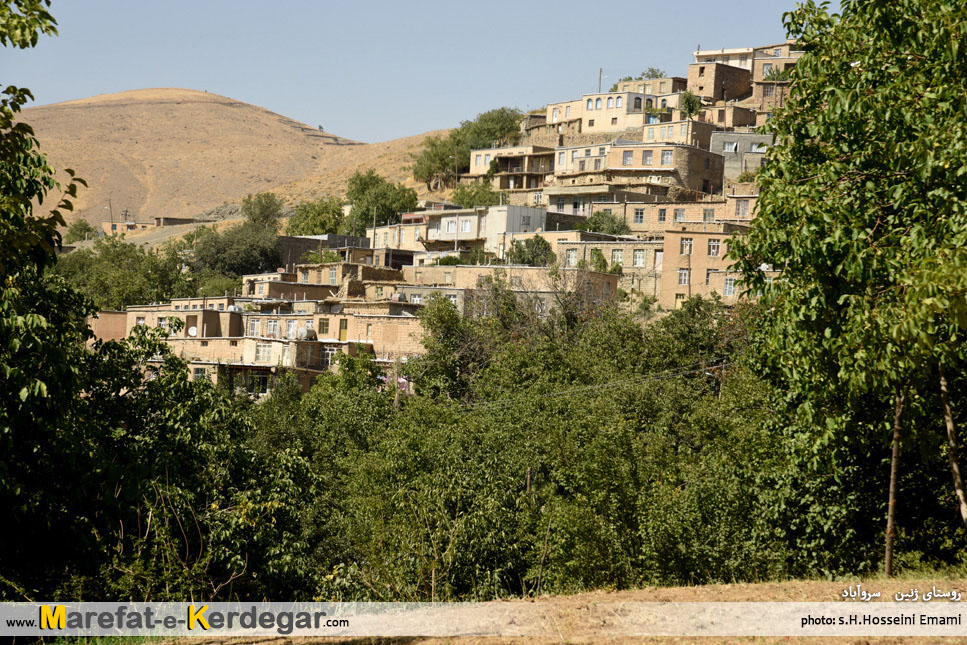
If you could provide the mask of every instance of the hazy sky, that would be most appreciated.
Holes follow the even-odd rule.
[[[621,76],[658,66],[672,75],[685,76],[696,45],[706,49],[765,45],[784,41],[781,14],[795,3],[769,0],[607,1],[514,2],[499,0],[471,3],[454,1],[358,2],[214,0],[54,0],[51,11],[59,23],[59,37],[42,39],[33,51],[0,50],[0,81],[31,88],[39,105],[138,88],[176,87],[205,90],[254,104],[348,138],[370,142],[392,139],[456,125],[485,110],[506,105],[527,109],[597,90],[598,68],[604,68],[604,89]]]

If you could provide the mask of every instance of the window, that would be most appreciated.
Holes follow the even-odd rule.
[[[266,335],[269,337],[276,337],[278,334],[278,320],[268,320],[266,327]]]
[[[448,220],[446,224],[446,231],[447,233],[451,233],[455,232],[456,222],[455,220]]]
[[[577,265],[577,249],[568,249],[566,252],[566,261],[567,265],[572,267]]]
[[[708,240],[708,256],[715,257],[719,256],[720,246],[720,240],[716,238],[712,238]]]
[[[781,49],[777,48],[773,50],[773,55],[776,57],[780,57],[781,55]]]
[[[575,149],[571,151],[571,157],[572,161],[576,159],[578,155],[578,150]]]
[[[611,110],[614,106],[613,97],[609,97],[607,100],[607,108]]]
[[[256,349],[255,362],[267,362],[271,361],[272,351],[272,343],[260,343],[262,342],[256,344]]]
[[[594,120],[592,119],[591,118],[588,122],[588,126],[591,127],[595,126],[594,125]]]
[[[259,295],[265,294],[264,293],[264,285],[259,283],[257,291]]]
[[[749,200],[745,199],[737,199],[736,202],[736,217],[748,217],[749,209]]]
[[[586,109],[588,110],[592,110],[593,108],[593,100],[589,98],[588,100],[587,98]]]
[[[449,294],[448,293],[447,298],[452,305],[456,305],[457,303],[457,298],[455,294]]]
[[[526,227],[530,225],[531,221],[531,216],[529,215],[522,215],[521,218],[521,222],[523,227]]]
[[[775,90],[775,85],[763,85],[763,97],[770,97],[774,96]]]
[[[421,304],[422,302],[422,295],[420,294],[412,294],[410,298],[410,302],[414,304]]]
[[[260,321],[257,319],[249,319],[249,323],[248,336],[253,337],[259,336],[260,328]]]
[[[713,222],[715,217],[715,209],[704,208],[703,211],[703,222]]]
[[[388,246],[388,232],[383,232],[383,245],[384,247]]]
[[[383,296],[383,287],[381,286],[377,286],[375,292],[376,290],[376,297],[378,298],[382,298]]]
[[[174,308],[176,310],[180,310],[180,305],[175,305]]]
[[[623,97],[617,97],[616,100],[616,107],[620,109],[623,105]]]
[[[600,97],[595,99],[595,109],[601,109],[602,105],[602,101]]]
[[[659,129],[659,138],[660,140],[664,140],[666,136],[666,128],[662,125]]]
[[[553,122],[557,122],[559,118],[559,109],[557,108],[553,108],[552,113],[552,120]]]
[[[146,317],[140,316],[136,318],[136,324],[139,325],[145,325],[145,318]]]
[[[667,101],[666,99],[662,99],[660,105],[661,108],[667,108]]]
[[[678,285],[686,285],[690,284],[690,274],[691,270],[687,268],[679,268],[678,271]]]
[[[322,350],[322,365],[328,368],[334,363],[334,357],[336,353],[339,353],[339,348],[335,346],[324,346]]]
[[[633,222],[636,224],[643,224],[644,216],[644,208],[635,208],[634,211]]]
[[[633,252],[633,266],[638,267],[643,267],[645,260],[645,253],[644,249],[635,249]]]
[[[653,150],[646,150],[642,152],[642,164],[646,166],[652,165],[653,161]]]
[[[723,291],[725,296],[735,296],[735,286],[736,278],[724,278],[724,287]]]
[[[319,324],[319,333],[320,335],[329,333],[329,319],[325,318],[320,318],[318,322]]]
[[[658,222],[665,222],[666,220],[666,209],[663,208],[658,210]]]
[[[558,164],[562,166],[564,165],[565,161],[565,152],[561,151],[558,156]]]
[[[617,125],[617,118],[615,117],[614,116],[611,120],[611,125]]]
[[[333,285],[337,284],[337,272],[335,267],[331,267],[329,270],[329,285]]]
[[[671,165],[673,162],[673,150],[663,150],[661,156],[661,165],[665,166],[666,165]]]
[[[721,123],[725,123],[725,110],[723,109],[717,111],[717,121]]]
[[[453,282],[453,276],[452,271],[449,271],[445,272],[445,283],[448,284],[452,284]]]
[[[660,272],[662,268],[663,264],[663,250],[656,250],[654,256],[654,269]]]
[[[627,150],[622,152],[622,164],[626,166],[632,165],[633,161],[633,150]]]
[[[764,63],[762,69],[762,73],[763,77],[767,76],[773,71],[773,67],[772,63]]]
[[[202,367],[195,367],[192,371],[192,380],[208,380],[208,372],[206,368]]]
[[[612,265],[617,264],[623,264],[623,250],[617,249],[612,250],[611,261]]]
[[[640,97],[635,97],[633,103],[633,109],[637,110],[641,110],[642,106],[642,98]]]
[[[571,116],[571,105],[570,107],[569,105],[565,107],[565,117],[567,118]]]
[[[314,329],[313,328],[313,320],[309,319],[308,318],[305,322],[304,327],[308,330]]]
[[[302,270],[300,274],[301,276],[301,282],[304,284],[308,283],[308,280],[309,274],[308,270]]]
[[[586,162],[583,160],[582,159],[579,163],[579,169],[580,171],[584,171],[585,170]]]
[[[218,311],[224,311],[225,307],[225,304],[223,303],[219,303],[218,306]]]
[[[734,141],[723,141],[723,152],[731,152],[733,153],[738,151],[738,142]]]
[[[681,124],[680,127],[680,136],[683,137],[687,137],[687,124]]]
[[[594,169],[596,170],[600,170],[601,164],[601,159],[595,159],[594,162]]]
[[[471,230],[471,221],[468,219],[466,219],[461,221],[461,231],[465,233],[469,233]]]
[[[708,158],[707,157],[704,161],[704,165],[705,169],[710,169],[710,159]]]
[[[685,208],[675,208],[674,211],[674,222],[685,222]]]
[[[482,165],[482,155],[478,153],[475,157],[475,165],[479,166]]]
[[[698,70],[698,76],[700,77],[704,76],[705,72],[705,66],[700,66]]]
[[[650,140],[654,140],[655,136],[654,135],[654,128],[649,128],[647,132],[647,139]]]
[[[267,394],[268,391],[269,375],[265,374],[255,374],[250,375],[249,392],[254,395],[262,395]]]
[[[372,336],[372,325],[371,323],[367,323],[366,328],[366,337],[369,338]]]
[[[682,237],[680,241],[680,255],[692,255],[693,238],[686,238]]]

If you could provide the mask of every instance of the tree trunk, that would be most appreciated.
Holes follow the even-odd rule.
[[[964,491],[963,483],[959,468],[957,439],[954,422],[949,400],[948,385],[942,365],[938,362],[940,390],[947,433],[948,456],[955,492],[962,521],[967,527],[967,502]]]
[[[897,390],[895,401],[895,415],[894,419],[889,490],[888,512],[885,545],[885,575],[890,578],[893,574],[893,560],[895,525],[895,512],[899,449],[901,437],[900,433],[901,427],[900,423],[905,401],[905,394]]]

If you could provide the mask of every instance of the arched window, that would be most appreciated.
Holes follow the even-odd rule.
[[[589,110],[593,109],[593,102],[591,98],[587,99],[587,104],[586,109]]]
[[[617,97],[616,100],[616,106],[617,108],[621,108],[623,104],[623,97]]]
[[[645,104],[647,108],[651,108],[652,106],[652,99],[646,99]]]
[[[600,97],[596,99],[595,100],[595,109],[601,109],[602,105],[602,101]]]
[[[607,107],[610,109],[614,107],[614,101],[612,97],[609,97],[607,100]]]
[[[661,102],[661,108],[666,108],[667,106],[667,101],[666,99],[662,99]]]

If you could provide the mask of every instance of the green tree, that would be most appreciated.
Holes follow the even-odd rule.
[[[284,212],[284,204],[280,198],[271,193],[264,192],[253,195],[247,195],[244,199],[242,204],[241,213],[246,223],[254,228],[261,228],[268,229],[276,233],[278,232],[279,223]]]
[[[347,190],[347,200],[353,205],[350,213],[343,223],[343,232],[351,235],[364,236],[367,226],[372,226],[374,215],[377,226],[391,222],[400,213],[412,211],[416,208],[418,201],[417,193],[412,189],[406,187],[401,183],[393,184],[371,169],[365,173],[358,171],[350,177]]]
[[[621,78],[610,87],[609,92],[613,92],[617,91],[619,83],[623,82],[639,80],[668,78],[667,71],[658,68],[650,67],[636,76],[625,76]]]
[[[432,189],[450,184],[456,185],[456,173],[469,171],[470,165],[470,150],[513,145],[521,139],[520,124],[522,113],[517,109],[502,107],[480,114],[472,121],[464,121],[445,138],[429,137],[425,140],[423,149],[413,156],[414,163],[413,168],[414,178],[427,184],[428,189]]]
[[[596,211],[575,227],[578,230],[582,230],[614,235],[625,235],[631,233],[630,228],[627,223],[620,219],[614,214],[603,211]]]
[[[682,95],[680,101],[680,110],[685,117],[690,120],[701,111],[702,107],[703,107],[701,99],[690,91],[686,90]]]
[[[287,225],[286,235],[320,235],[337,233],[342,222],[344,201],[335,197],[323,197],[318,200],[309,202],[302,202],[295,207],[294,212]]]
[[[604,255],[600,249],[595,248],[591,250],[591,270],[601,273],[605,273],[608,272],[608,263]]]
[[[80,218],[70,225],[64,238],[64,243],[69,244],[80,241],[97,237],[97,231],[87,220]]]
[[[508,201],[506,194],[498,191],[495,191],[489,181],[478,181],[469,185],[458,185],[454,190],[451,199],[452,202],[464,208],[471,208],[477,206],[486,206],[499,205]]]
[[[550,266],[556,264],[556,257],[549,242],[541,236],[534,236],[522,242],[513,239],[511,247],[508,251],[507,256],[508,263],[533,266]]]
[[[811,463],[822,463],[817,454],[861,454],[871,442],[863,433],[872,433],[876,443],[893,441],[889,486],[877,511],[887,514],[885,569],[892,574],[894,537],[898,534],[894,510],[899,488],[898,463],[946,452],[954,482],[953,501],[967,520],[967,511],[959,471],[953,410],[967,404],[962,392],[948,392],[944,375],[963,368],[962,340],[967,304],[964,278],[953,267],[964,266],[967,204],[965,114],[967,99],[957,87],[966,65],[958,44],[967,9],[962,3],[939,0],[844,2],[841,18],[810,1],[784,18],[788,32],[806,52],[792,72],[789,99],[767,126],[778,141],[760,175],[759,213],[748,237],[732,248],[752,290],[762,290],[772,312],[761,333],[765,367],[786,394],[801,428],[811,428]],[[783,269],[782,278],[770,284],[759,268],[764,264]],[[936,416],[946,421],[947,441],[939,442]],[[878,464],[885,452],[876,450],[867,458]],[[918,450],[904,450],[904,440],[916,443]],[[926,489],[926,475],[919,476],[917,489]],[[936,411],[933,422],[923,417],[930,408]]]
[[[312,250],[306,251],[300,259],[300,262],[305,263],[319,263],[342,262],[344,258],[339,253],[330,249],[323,249],[321,250]]]

